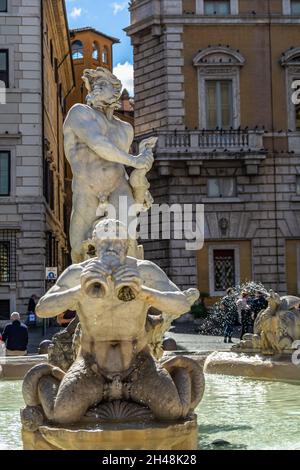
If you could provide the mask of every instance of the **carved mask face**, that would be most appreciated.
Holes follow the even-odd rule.
[[[115,90],[112,84],[107,80],[102,78],[94,82],[93,89],[87,98],[88,103],[95,107],[100,107],[110,105],[115,102]]]
[[[127,254],[128,247],[128,243],[127,239],[109,239],[109,238],[97,242],[97,246],[96,246],[98,258],[106,265],[112,267],[116,267],[121,265],[125,263]]]

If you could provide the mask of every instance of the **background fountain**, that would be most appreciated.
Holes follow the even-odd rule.
[[[235,345],[231,348],[231,352],[216,352],[211,354],[207,359],[205,363],[205,372],[213,374],[222,374],[269,380],[300,382],[300,370],[297,351],[300,344],[300,312],[299,310],[300,298],[292,296],[287,296],[281,297],[276,293],[271,290],[268,294],[268,307],[260,312],[257,317],[254,324],[254,334],[245,334],[241,342]]]

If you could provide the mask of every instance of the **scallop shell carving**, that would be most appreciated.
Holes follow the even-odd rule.
[[[146,408],[134,403],[117,400],[115,401],[109,402],[99,405],[98,407],[91,410],[85,416],[89,417],[97,418],[97,420],[107,422],[120,422],[137,421],[146,419],[148,420],[152,418],[152,414],[150,410]]]

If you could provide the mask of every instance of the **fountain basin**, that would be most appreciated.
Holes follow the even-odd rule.
[[[145,423],[111,424],[86,425],[70,427],[46,426],[41,426],[38,431],[32,432],[22,429],[23,450],[108,450],[197,450],[197,419],[194,414],[191,418],[174,423],[163,423],[149,422]]]
[[[280,355],[276,356],[266,356],[259,354],[227,352],[214,352],[207,357],[204,366],[204,372],[208,374],[217,374],[233,376],[237,376],[255,379],[277,381],[282,381],[300,383],[300,366],[293,364],[291,354]]]
[[[299,386],[291,383],[250,380],[245,378],[216,375],[207,375],[204,398],[196,410],[198,417],[198,444],[200,450],[220,450],[224,449],[239,450],[243,449],[252,450],[300,450],[299,424],[300,414],[300,403]],[[21,389],[22,389],[22,381],[0,381],[0,450],[19,450],[23,449],[21,435],[20,409],[24,407]],[[214,441],[228,441],[230,445],[222,445],[214,446]]]
[[[30,369],[36,365],[43,363],[48,362],[48,355],[34,355],[32,356],[0,357],[0,379],[11,380],[22,380],[26,374]]]

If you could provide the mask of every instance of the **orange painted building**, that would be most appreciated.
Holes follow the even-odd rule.
[[[69,110],[75,103],[84,103],[86,98],[87,92],[81,78],[85,69],[90,68],[96,68],[100,66],[105,67],[112,71],[113,63],[113,45],[119,43],[119,39],[107,35],[90,27],[85,28],[70,30],[71,45],[72,47],[72,54],[75,71],[75,81],[76,85],[74,90],[69,96],[67,102],[67,109]]]

